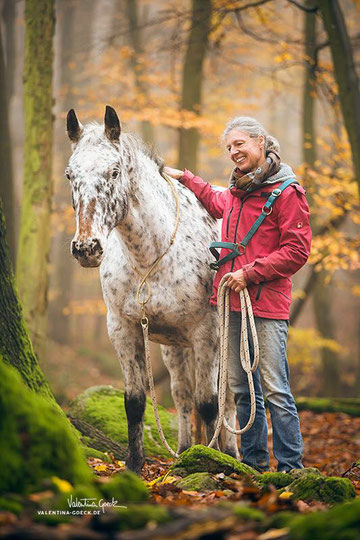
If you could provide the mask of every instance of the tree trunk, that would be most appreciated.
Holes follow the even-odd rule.
[[[8,247],[6,241],[6,235],[5,222],[1,202],[0,200],[0,355],[4,361],[17,369],[20,373],[25,383],[33,390],[44,395],[49,398],[53,399],[52,393],[38,364],[26,327],[23,317],[20,303],[16,291]]]
[[[11,140],[10,135],[8,114],[9,104],[7,86],[7,77],[5,65],[5,57],[2,43],[1,26],[0,29],[0,123],[1,127],[0,148],[0,161],[1,165],[0,184],[0,198],[2,199],[8,234],[8,242],[13,266],[15,263],[15,223],[14,206],[15,202],[11,158]]]
[[[312,167],[316,159],[316,140],[314,110],[315,112],[315,89],[316,79],[315,75],[316,61],[315,55],[316,45],[316,14],[308,11],[305,15],[305,44],[306,66],[304,88],[303,111],[303,148],[304,160],[308,166]],[[334,323],[331,311],[332,303],[332,284],[325,284],[326,273],[322,271],[316,275],[313,290],[313,299],[315,320],[317,328],[323,337],[330,339],[335,339]],[[322,390],[325,396],[335,396],[338,394],[339,382],[339,359],[337,353],[324,347],[321,352],[321,358],[323,370],[323,378]],[[307,0],[306,5],[313,8],[313,0]],[[313,224],[313,229],[314,233],[318,232],[319,227]]]
[[[338,0],[318,0],[318,5],[329,40],[336,79],[338,86],[340,103],[344,121],[350,143],[355,176],[360,190],[360,94],[359,85],[352,52],[352,48],[348,34],[344,18]]]
[[[137,0],[126,0],[126,11],[128,19],[129,33],[129,38],[133,53],[131,56],[131,65],[134,71],[135,83],[137,91],[142,99],[142,103],[148,101],[148,90],[146,82],[144,80],[144,70],[143,63],[139,61],[144,53],[142,35],[139,25],[138,18],[138,4]],[[146,143],[154,143],[154,130],[152,124],[148,121],[142,121],[141,126],[142,136]]]
[[[200,115],[200,109],[202,100],[203,67],[208,44],[209,35],[211,26],[211,19],[212,7],[211,0],[192,0],[192,11],[191,28],[188,41],[183,71],[182,90],[181,109],[185,111],[190,111]],[[198,168],[198,160],[197,160],[199,141],[199,133],[197,128],[189,128],[191,129],[180,128],[180,132],[178,166],[180,169],[186,167],[196,172]]]
[[[48,278],[48,262],[50,242],[50,219],[52,188],[52,143],[53,139],[52,90],[53,38],[55,20],[53,0],[26,0],[25,11],[25,54],[24,77],[25,117],[25,146],[24,183],[17,269],[17,278],[19,291],[23,306],[25,319],[29,328],[35,351],[40,359],[43,355],[45,346]]]

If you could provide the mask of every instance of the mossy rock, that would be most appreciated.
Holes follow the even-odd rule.
[[[273,529],[277,529],[288,528],[291,524],[293,520],[299,516],[299,512],[294,512],[287,510],[279,511],[270,516],[267,517],[264,522],[264,529],[266,530]]]
[[[248,477],[254,478],[259,476],[259,473],[247,465],[238,461],[234,458],[214,449],[206,447],[202,445],[195,445],[182,453],[173,465],[171,469],[172,471],[178,468],[184,469],[189,473],[187,474],[202,472],[206,472],[214,474],[223,473],[227,475],[234,473]]]
[[[177,487],[181,488],[183,490],[197,491],[201,492],[206,491],[211,491],[217,489],[219,484],[209,473],[205,472],[201,472],[199,473],[193,473],[180,480],[176,482]]]
[[[109,455],[105,454],[105,453],[95,449],[85,446],[81,446],[85,458],[89,458],[93,457],[94,458],[98,458],[105,462],[110,463],[111,463],[111,459],[110,459]]]
[[[4,364],[0,358],[0,453],[3,466],[0,469],[0,492],[4,493],[8,492],[23,493],[34,491],[40,487],[43,480],[55,475],[68,481],[73,484],[90,482],[92,476],[83,455],[78,441],[66,417],[62,415],[56,405],[40,395],[33,392],[25,385],[17,371],[13,368]]]
[[[260,522],[264,521],[266,515],[262,511],[255,508],[250,507],[244,504],[236,504],[233,508],[233,512],[236,516],[242,520],[247,521],[253,521]]]
[[[98,488],[104,497],[108,500],[116,499],[120,503],[125,503],[146,502],[149,497],[148,489],[144,482],[135,474],[129,471],[125,471],[117,474],[108,482],[98,484]]]
[[[87,389],[70,404],[70,411],[71,415],[81,419],[104,432],[106,436],[126,447],[128,442],[126,414],[124,404],[124,392],[111,386],[96,386]],[[159,437],[156,426],[151,400],[147,397],[144,425],[144,449],[147,456],[151,456],[169,457],[169,453],[164,447]],[[171,413],[159,405],[159,414],[161,422],[165,435],[170,446],[176,449],[177,445],[177,416]]]
[[[296,399],[296,405],[298,410],[309,410],[320,413],[327,412],[336,412],[345,413],[355,417],[360,417],[360,398],[318,398],[300,397]]]
[[[356,493],[353,485],[347,478],[331,477],[324,477],[313,474],[308,474],[297,479],[290,484],[286,489],[288,491],[293,493],[293,497],[298,500],[310,501],[315,500],[330,504],[343,502],[355,497]]]
[[[106,532],[113,531],[120,531],[136,529],[141,529],[151,525],[152,528],[157,525],[169,522],[173,519],[165,506],[145,504],[139,504],[135,505],[129,505],[125,508],[115,508],[112,510],[98,516],[93,516],[91,523],[92,528],[98,531]]]
[[[259,475],[256,479],[257,483],[263,488],[265,488],[271,484],[277,489],[282,488],[289,485],[294,481],[293,477],[289,474],[284,473],[280,472],[266,472]]]
[[[5,497],[7,498],[0,497],[0,511],[5,511],[10,512],[18,516],[21,514],[23,507],[22,502],[16,498],[12,498],[11,496]]]
[[[299,516],[290,521],[289,526],[290,530],[289,537],[294,540],[358,540],[360,536],[360,499],[356,498],[354,501],[338,505],[326,512],[317,512]]]
[[[296,469],[292,469],[288,474],[292,476],[292,481],[295,479],[306,476],[310,474],[313,474],[318,476],[322,476],[322,474],[318,468],[312,467],[304,467],[306,468]]]

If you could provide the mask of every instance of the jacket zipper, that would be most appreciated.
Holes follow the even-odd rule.
[[[263,281],[262,283],[259,284],[255,300],[259,300],[262,289],[264,285]]]
[[[231,207],[228,217],[227,222],[226,234],[227,238],[229,234],[229,225],[231,214],[233,210],[233,207]]]

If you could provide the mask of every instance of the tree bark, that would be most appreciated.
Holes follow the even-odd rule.
[[[17,269],[17,280],[26,320],[37,356],[41,358],[44,354],[46,329],[48,273],[48,262],[50,242],[50,219],[52,188],[52,144],[53,140],[52,89],[53,37],[55,20],[53,0],[26,0],[25,11],[25,54],[24,77],[25,117],[25,147],[24,182]]]
[[[5,64],[5,57],[2,43],[1,26],[0,29],[0,123],[1,127],[0,148],[0,161],[1,165],[0,184],[0,198],[2,199],[8,234],[8,243],[10,250],[11,258],[13,266],[15,265],[15,253],[16,249],[15,232],[15,219],[14,206],[15,202],[13,180],[11,157],[11,142],[8,113],[9,107],[7,76]]]
[[[0,200],[0,355],[4,361],[17,369],[20,373],[25,383],[33,390],[53,400],[54,398],[37,361],[24,321],[21,307],[15,286],[13,273],[9,251],[6,241],[6,235],[5,222],[1,202]]]
[[[211,22],[212,5],[211,0],[192,0],[192,10],[191,29],[189,35],[183,70],[181,110],[190,111],[199,115],[202,101],[203,67],[208,45]],[[180,128],[179,152],[178,161],[178,168],[188,168],[195,172],[198,170],[198,161],[199,133],[197,128],[189,128],[191,129]]]
[[[338,0],[318,0],[318,5],[329,40],[336,79],[339,91],[339,98],[345,126],[348,136],[351,149],[355,176],[360,190],[360,92],[358,79],[355,67],[352,49],[343,14],[340,7]]]

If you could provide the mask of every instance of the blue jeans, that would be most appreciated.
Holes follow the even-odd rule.
[[[286,353],[286,348],[288,329],[288,321],[255,317],[260,353],[259,366],[253,375],[256,400],[256,414],[254,423],[250,429],[241,436],[241,451],[243,458],[243,462],[260,471],[269,470],[269,455],[267,441],[268,431],[264,399],[266,399],[270,412],[273,431],[273,449],[274,455],[278,462],[278,471],[287,471],[291,469],[304,467],[301,462],[302,452],[302,439],[298,414],[289,384],[289,368]],[[250,412],[250,397],[247,376],[240,363],[240,335],[241,313],[231,311],[230,316],[228,373],[230,388],[235,396],[238,419],[241,427],[245,426],[249,418]],[[249,343],[251,362],[253,361],[253,350],[252,341],[249,328]]]

